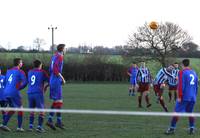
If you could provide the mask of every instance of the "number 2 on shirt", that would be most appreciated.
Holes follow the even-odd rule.
[[[190,80],[190,85],[194,85],[195,84],[194,79],[195,78],[193,74],[190,74],[191,82]]]

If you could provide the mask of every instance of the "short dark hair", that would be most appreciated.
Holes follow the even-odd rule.
[[[64,50],[65,44],[59,44],[57,47],[57,51],[62,52]]]
[[[20,58],[15,58],[13,61],[14,66],[18,66],[20,62],[22,59]]]
[[[33,63],[35,68],[37,68],[43,63],[39,60],[35,60]]]
[[[174,62],[174,64],[178,64],[178,62]]]
[[[186,67],[188,67],[190,63],[190,60],[188,59],[183,59],[182,64]]]

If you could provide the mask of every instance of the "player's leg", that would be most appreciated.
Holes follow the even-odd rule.
[[[54,112],[50,112],[48,116],[48,120],[46,124],[46,125],[50,127],[51,129],[56,130],[56,128],[53,123],[53,118],[55,113]],[[56,103],[54,100],[51,106],[51,109],[56,109]]]
[[[7,127],[7,125],[10,119],[15,112],[13,111],[8,111],[5,116],[3,121],[1,129],[5,131],[11,131],[11,129]],[[11,97],[7,97],[6,100],[8,104],[9,107],[14,107],[13,103],[13,99]]]
[[[135,96],[135,94],[137,91],[137,83],[135,78],[132,83],[132,96]]]
[[[135,96],[135,91],[136,93],[135,88],[135,84],[133,84],[132,87],[132,92],[131,96]]]
[[[176,103],[177,96],[177,92],[178,91],[174,90],[174,100]]]
[[[64,124],[62,122],[62,117],[60,112],[57,112],[56,114],[57,118],[56,127],[58,127],[62,129],[64,129]],[[57,109],[62,109],[63,103],[63,102],[64,101],[60,100],[58,101],[57,102]]]
[[[129,96],[131,96],[132,89],[132,85],[130,85],[129,88]]]
[[[148,109],[151,105],[149,97],[149,91],[145,91],[144,94],[145,96],[146,106]]]
[[[159,101],[161,105],[165,111],[166,112],[168,112],[168,109],[166,105],[165,104],[164,99],[162,95],[163,95],[165,85],[163,84],[161,84],[159,88],[158,94],[159,100]]]
[[[172,86],[169,86],[169,93],[168,91],[169,102],[171,102],[172,98],[172,92],[173,92],[170,87]]]
[[[23,115],[24,115],[23,111],[18,111],[18,117],[17,115],[18,124],[17,131],[20,132],[24,132],[24,129],[22,127],[23,119]],[[15,98],[15,107],[20,108],[24,107],[22,105],[22,99],[20,98]]]
[[[171,120],[170,126],[166,132],[164,133],[168,135],[170,134],[174,134],[176,127],[176,125],[178,121],[179,117],[177,116],[173,116]],[[180,113],[181,112],[185,112],[185,108],[187,103],[185,102],[176,102],[175,108],[175,112]]]
[[[146,106],[147,108],[151,106],[149,96],[149,84],[143,84],[144,86],[143,90],[144,92],[143,93],[145,94],[143,94],[145,98],[146,104]]]
[[[153,89],[156,97],[157,99],[156,98],[156,103],[159,103],[159,98],[158,94],[160,89],[158,87],[160,86],[156,85],[153,85]]]
[[[6,107],[7,105],[6,101],[5,100],[1,100],[0,103],[0,107]],[[6,111],[3,111],[2,109],[2,121],[5,120],[6,115]],[[2,125],[1,124],[1,126],[2,126]]]
[[[29,131],[33,131],[34,123],[34,112],[30,112],[29,119]],[[35,96],[33,94],[29,94],[28,96],[29,108],[35,108],[35,101],[33,96]]]
[[[132,91],[133,87],[132,82],[133,84],[133,81],[131,77],[130,79],[129,92],[129,96],[131,96]]]
[[[41,132],[39,133],[45,132],[43,128],[44,114],[44,112],[40,112],[38,118],[38,125],[36,131]],[[38,99],[36,101],[36,107],[39,109],[44,109],[44,96],[42,94],[38,94],[37,98],[38,96]]]
[[[195,129],[195,118],[192,116],[191,116],[187,119],[189,119],[189,134],[194,134],[194,129],[195,131],[194,127]],[[194,109],[195,102],[191,101],[193,102],[188,102],[187,106],[186,107],[186,112],[188,113],[192,113]]]
[[[129,96],[133,96],[134,94],[134,86],[132,82],[131,81],[129,88]]]

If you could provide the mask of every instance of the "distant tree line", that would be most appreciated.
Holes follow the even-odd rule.
[[[84,46],[74,47],[70,47],[67,49],[67,53],[76,54],[80,54],[107,55],[113,55],[132,56],[148,56],[150,57],[157,56],[151,48],[137,47],[130,47],[126,45],[122,46],[115,46],[114,48],[110,48],[101,46],[97,46],[92,48],[91,46]],[[196,58],[200,58],[200,50],[198,45],[192,42],[187,42],[189,43],[184,43],[183,46],[178,49],[175,53],[176,54],[171,54],[170,57],[179,57]],[[51,53],[51,51],[49,50],[44,50],[40,49],[38,52],[38,49],[31,49],[27,50],[25,46],[19,46],[16,48],[8,50],[1,46],[0,47],[0,52],[22,53]]]

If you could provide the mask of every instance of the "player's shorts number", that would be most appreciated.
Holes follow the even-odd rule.
[[[193,74],[190,74],[191,79],[190,84],[190,85],[194,85],[195,84],[194,79],[195,78]]]
[[[37,76],[33,75],[31,77],[31,85],[34,85],[35,83],[36,77]]]
[[[8,83],[9,81],[10,85],[13,79],[13,74],[11,74],[8,79]]]

